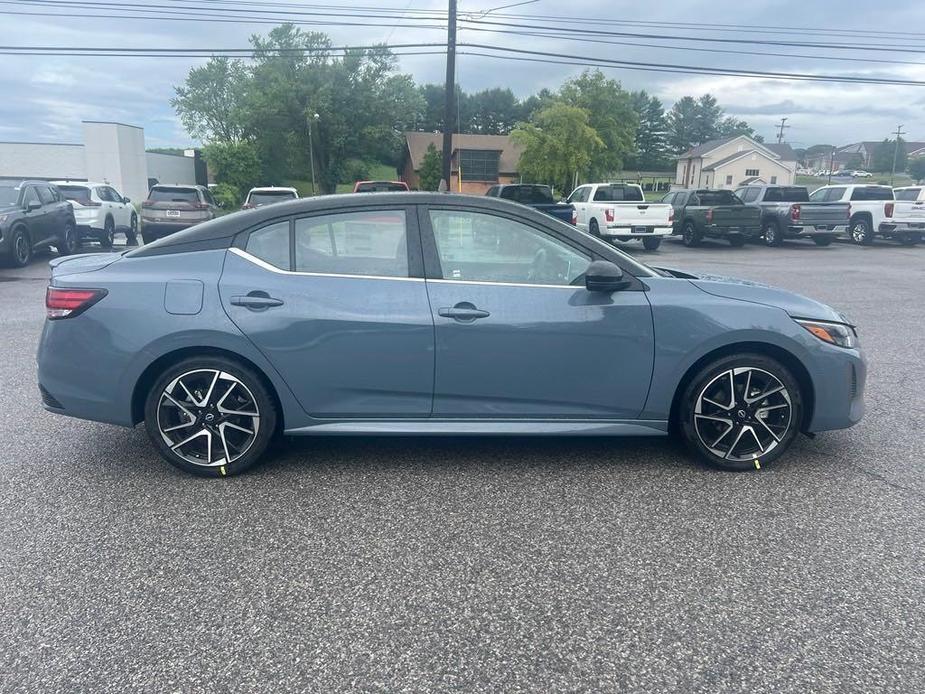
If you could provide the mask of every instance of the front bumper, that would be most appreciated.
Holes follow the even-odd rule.
[[[608,225],[602,233],[602,237],[608,239],[627,240],[657,236],[659,237],[671,235],[672,231],[672,226],[648,226]]]
[[[812,418],[805,430],[815,432],[848,428],[860,422],[865,413],[864,395],[866,386],[867,366],[863,351],[859,349],[846,349],[829,345],[822,345],[822,349],[815,353],[811,370],[814,383],[815,399]]]

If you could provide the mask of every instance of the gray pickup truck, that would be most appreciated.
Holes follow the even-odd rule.
[[[810,202],[807,188],[801,186],[749,185],[737,189],[736,193],[746,205],[759,208],[762,213],[761,222],[763,239],[768,246],[780,246],[785,238],[811,238],[818,246],[828,246],[839,233],[846,233],[850,214],[850,203]]]

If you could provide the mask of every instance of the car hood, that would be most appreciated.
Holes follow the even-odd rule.
[[[792,317],[852,324],[845,316],[828,305],[798,294],[757,282],[737,278],[701,273],[694,273],[664,268],[659,268],[676,277],[687,280],[703,291],[715,296],[749,302],[782,309]]]

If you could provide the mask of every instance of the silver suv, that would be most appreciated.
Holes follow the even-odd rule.
[[[145,244],[176,232],[215,218],[218,214],[219,208],[207,187],[198,185],[163,185],[159,184],[152,187],[147,198],[142,204],[141,216],[142,222],[142,237]]]

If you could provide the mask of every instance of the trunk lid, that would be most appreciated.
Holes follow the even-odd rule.
[[[761,216],[761,212],[758,208],[741,205],[721,205],[712,207],[712,224],[722,227],[743,226],[759,226]]]
[[[797,223],[808,226],[822,226],[843,225],[847,224],[849,216],[849,203],[807,203],[792,203],[799,206],[801,212]]]
[[[606,203],[614,209],[615,223],[628,223],[632,225],[649,226],[667,226],[672,210],[670,205],[663,203],[622,202]]]
[[[121,258],[121,254],[113,253],[93,253],[59,257],[49,260],[52,280],[66,276],[96,271],[109,266]]]

